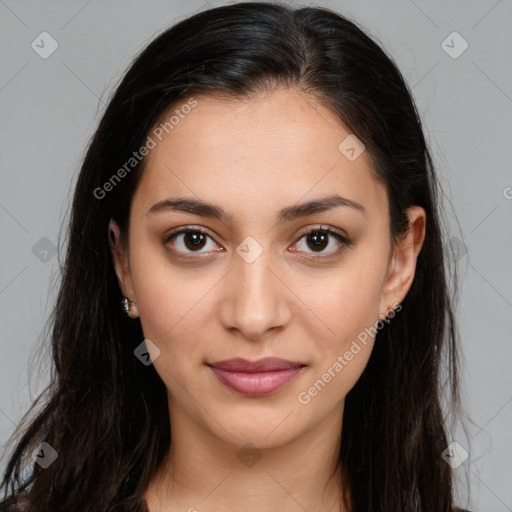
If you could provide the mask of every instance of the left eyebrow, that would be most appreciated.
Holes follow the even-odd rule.
[[[353,200],[337,195],[331,196],[284,208],[278,212],[277,221],[281,223],[303,217],[323,212],[338,207],[348,207],[356,210],[366,217],[367,212],[363,205]],[[200,216],[219,219],[224,222],[228,222],[233,218],[232,214],[228,213],[220,206],[204,201],[191,198],[178,198],[167,198],[155,204],[148,210],[147,215],[162,212],[172,211],[188,213]]]
[[[363,205],[353,200],[337,195],[333,195],[331,196],[311,201],[290,207],[285,208],[280,211],[278,215],[278,222],[283,222],[293,220],[300,217],[317,214],[337,207],[349,207],[359,211],[366,219],[367,211]]]

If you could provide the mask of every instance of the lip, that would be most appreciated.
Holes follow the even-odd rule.
[[[207,364],[212,370],[214,374],[223,384],[237,392],[247,395],[262,395],[270,393],[282,387],[296,376],[306,366],[302,364],[273,357],[269,357],[255,361],[251,361],[241,358],[236,358]]]

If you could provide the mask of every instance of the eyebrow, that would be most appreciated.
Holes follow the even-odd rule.
[[[224,222],[228,222],[232,220],[232,214],[229,214],[221,207],[208,202],[191,198],[175,197],[177,198],[168,198],[155,203],[148,211],[146,215],[170,211],[187,213],[210,218],[218,219]],[[366,217],[367,212],[363,205],[353,200],[337,195],[327,197],[284,208],[278,212],[277,221],[281,223],[302,217],[319,213],[338,207],[349,207],[358,211]]]

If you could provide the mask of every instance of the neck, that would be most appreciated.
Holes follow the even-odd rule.
[[[187,417],[185,411],[178,411],[174,402],[170,407],[171,417],[172,445],[167,457],[148,487],[146,498],[150,512],[170,512],[177,510],[196,512],[243,510],[247,512],[258,512],[262,510],[286,512],[295,512],[303,510],[321,510],[331,512],[343,512],[341,484],[342,474],[338,459],[343,411],[343,404],[314,428],[287,442],[274,445],[270,442],[272,432],[261,443],[243,443],[237,438],[230,442],[202,429],[200,425]],[[286,429],[286,421],[278,428]]]

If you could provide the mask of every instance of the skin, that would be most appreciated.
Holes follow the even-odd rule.
[[[369,359],[374,342],[373,335],[349,363],[307,404],[299,403],[298,394],[307,390],[347,351],[359,334],[385,316],[389,308],[402,302],[413,281],[416,263],[425,235],[425,211],[419,207],[409,208],[410,228],[405,240],[393,245],[390,235],[388,198],[383,185],[372,175],[367,150],[351,162],[337,147],[351,133],[311,96],[285,88],[244,101],[197,95],[198,104],[149,153],[145,170],[131,206],[128,248],[121,245],[118,225],[112,220],[109,226],[114,263],[122,293],[135,303],[145,336],[161,350],[153,365],[167,387],[173,445],[167,459],[151,481],[145,495],[150,511],[283,511],[324,510],[341,511],[339,479],[342,475],[337,465],[345,396],[357,381]],[[238,356],[253,360],[275,355],[307,366],[285,386],[267,396],[247,396],[225,387],[205,364]],[[147,213],[153,204],[172,196],[200,199],[223,207],[232,217],[228,222],[183,212]],[[280,209],[336,194],[363,204],[366,215],[346,205],[278,224],[276,216]],[[340,229],[354,244],[336,253],[341,244],[332,236],[318,250],[304,232],[321,225]],[[181,235],[164,244],[162,239],[175,227],[206,228],[209,236],[197,250]],[[249,236],[257,241],[263,252],[250,264],[235,250]],[[260,459],[249,467],[236,455],[248,442],[255,446]]]

